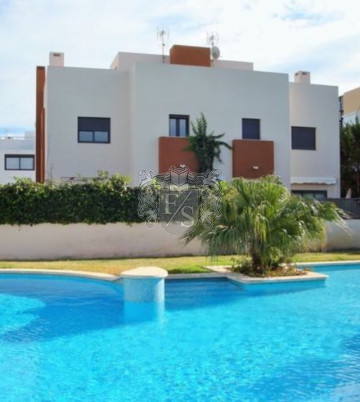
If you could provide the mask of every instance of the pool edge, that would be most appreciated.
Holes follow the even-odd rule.
[[[104,273],[98,273],[87,271],[62,270],[40,269],[24,268],[18,269],[20,268],[0,268],[0,274],[28,274],[57,275],[64,276],[81,277],[100,280],[109,281],[114,281],[119,280],[119,275],[108,274]]]

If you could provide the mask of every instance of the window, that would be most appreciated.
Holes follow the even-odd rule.
[[[169,118],[169,135],[175,137],[185,137],[189,136],[189,116],[185,115],[170,115]]]
[[[81,117],[78,117],[78,142],[83,143],[110,143],[110,118]]]
[[[34,170],[34,155],[5,155],[5,170]]]
[[[305,150],[315,150],[316,148],[316,134],[315,136],[316,129],[311,127],[292,127],[292,149]]]
[[[259,140],[260,138],[260,120],[258,119],[243,118],[242,121],[242,138],[245,139],[250,139]]]
[[[314,198],[319,201],[327,199],[327,191],[325,190],[293,190],[292,193],[303,197],[310,197]]]

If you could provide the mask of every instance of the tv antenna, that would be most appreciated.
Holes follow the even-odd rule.
[[[219,36],[217,33],[213,32],[209,33],[207,33],[207,44],[211,46],[211,57],[213,62],[217,60],[220,56],[220,50],[216,45],[218,44],[219,40]]]
[[[165,63],[165,50],[166,42],[169,38],[169,30],[162,28],[158,28],[157,31],[157,38],[160,43],[161,43],[162,51],[162,62]]]

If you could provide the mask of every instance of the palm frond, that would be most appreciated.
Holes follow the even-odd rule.
[[[184,236],[188,242],[198,237],[207,248],[210,255],[219,255],[224,253],[247,254],[252,258],[253,269],[259,269],[265,272],[280,263],[289,259],[294,253],[305,250],[316,241],[321,240],[325,233],[325,222],[336,222],[344,225],[341,212],[333,203],[321,203],[313,199],[302,198],[291,194],[286,187],[282,185],[278,178],[271,176],[256,180],[234,179],[229,187],[224,185],[221,202],[221,215],[213,218],[213,224],[210,228],[199,223],[194,231],[188,233]]]

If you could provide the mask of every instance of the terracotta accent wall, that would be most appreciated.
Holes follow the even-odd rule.
[[[274,172],[274,141],[252,140],[233,140],[232,147],[233,145],[233,177],[257,178],[273,174]]]
[[[36,182],[45,182],[45,119],[44,98],[45,80],[46,74],[45,67],[38,66],[36,70],[36,156],[35,160]]]
[[[189,167],[192,172],[197,172],[198,167],[198,163],[195,154],[191,151],[187,151],[183,150],[189,145],[188,139],[183,137],[159,137],[159,173],[163,173],[169,170],[169,168],[173,166],[178,167],[181,165],[185,165]]]
[[[170,50],[170,63],[173,64],[210,67],[211,66],[210,49],[211,48],[178,45],[174,45]]]

